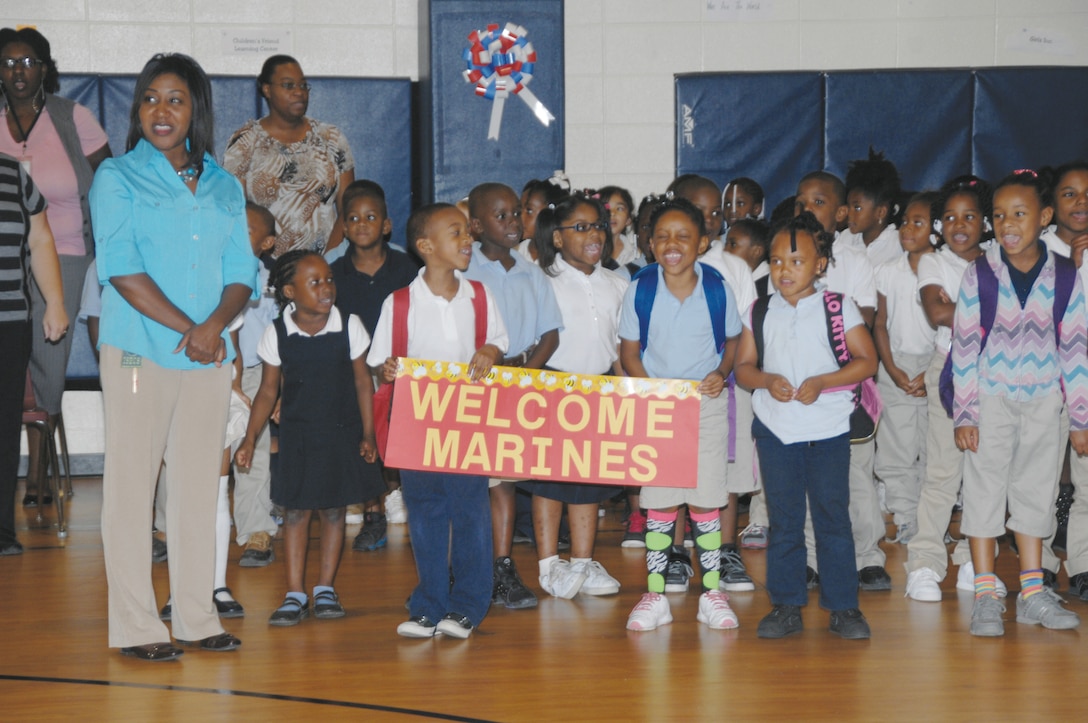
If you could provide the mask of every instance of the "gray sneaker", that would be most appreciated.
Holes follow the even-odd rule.
[[[1022,594],[1017,597],[1016,606],[1017,612],[1016,619],[1018,623],[1033,624],[1040,624],[1047,629],[1069,629],[1076,628],[1079,624],[1080,620],[1077,614],[1063,607],[1064,600],[1050,589],[1045,587],[1041,591],[1025,599]]]
[[[1005,635],[1002,615],[1005,611],[1005,606],[997,596],[992,594],[987,594],[976,598],[973,607],[970,628],[970,633],[975,636],[996,637]]]

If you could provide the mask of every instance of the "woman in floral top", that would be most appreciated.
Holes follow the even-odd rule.
[[[274,257],[295,249],[309,249],[323,252],[330,239],[341,240],[337,209],[343,191],[354,179],[354,160],[347,140],[336,127],[306,117],[310,87],[297,61],[289,55],[275,55],[264,62],[258,84],[270,110],[264,118],[248,122],[232,136],[225,153],[223,166],[242,182],[248,199],[269,209],[277,220],[278,231]]]

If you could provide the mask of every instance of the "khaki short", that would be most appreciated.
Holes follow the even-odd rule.
[[[663,509],[685,504],[701,508],[709,509],[725,507],[728,501],[727,466],[728,403],[725,392],[717,398],[703,397],[700,403],[698,480],[696,488],[685,488],[650,486],[642,486],[640,501],[643,508],[650,509]],[[750,432],[742,437],[750,439]],[[676,440],[676,444],[683,444],[683,440]]]

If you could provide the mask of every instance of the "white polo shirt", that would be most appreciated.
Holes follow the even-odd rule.
[[[879,265],[874,272],[877,291],[885,297],[887,313],[887,329],[893,354],[932,355],[935,348],[936,331],[929,323],[922,307],[918,290],[918,279],[910,266],[908,255],[902,251],[898,259]]]
[[[617,358],[618,332],[620,311],[628,282],[616,273],[598,266],[588,275],[566,263],[561,257],[557,257],[552,269],[556,276],[548,276],[563,317],[563,328],[559,335],[559,346],[547,364],[562,371],[587,374],[598,374],[607,369]]]
[[[873,267],[865,251],[859,250],[839,235],[832,246],[833,260],[828,266],[823,280],[829,290],[843,294],[855,302],[858,307],[876,308],[877,300],[875,284],[873,276]]]
[[[943,289],[949,300],[955,303],[958,297],[962,276],[969,263],[957,255],[948,246],[942,246],[932,254],[927,254],[920,259],[917,271],[917,287],[920,293],[923,288],[933,285]],[[951,327],[940,326],[936,329],[935,347],[946,353],[950,350],[952,337]]]
[[[707,251],[698,260],[711,266],[721,274],[733,293],[739,313],[744,315],[757,298],[756,286],[752,272],[747,263],[738,257],[727,252],[720,238],[712,241]]]
[[[423,278],[425,266],[409,286],[408,337],[408,357],[468,363],[477,350],[475,343],[475,314],[473,306],[474,288],[458,271],[454,272],[460,283],[459,289],[451,301],[431,292]],[[390,294],[384,301],[366,362],[372,367],[381,366],[392,353],[392,310],[394,294]],[[509,342],[505,326],[493,296],[485,287],[488,318],[485,343],[496,345],[503,354],[507,352]]]

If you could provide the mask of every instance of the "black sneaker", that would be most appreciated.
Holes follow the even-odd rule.
[[[1070,578],[1070,594],[1079,598],[1081,601],[1088,602],[1088,572],[1074,575]]]
[[[494,577],[492,602],[501,604],[510,609],[525,609],[537,607],[538,601],[534,593],[524,585],[519,576],[514,562],[510,557],[506,556],[495,559],[494,564]]]
[[[1043,586],[1055,592],[1057,592],[1060,588],[1057,577],[1057,573],[1044,568],[1043,571]]]
[[[891,590],[891,579],[883,566],[868,566],[858,572],[859,589],[870,591],[886,591]]]
[[[803,624],[800,607],[792,605],[774,605],[771,611],[759,623],[757,629],[757,638],[778,639],[802,632]]]
[[[442,620],[437,623],[436,632],[449,636],[462,639],[468,638],[472,632],[474,627],[470,619],[466,616],[452,612],[445,615]]]
[[[829,630],[845,639],[852,640],[869,639],[871,635],[869,625],[859,609],[851,609],[831,612]]]
[[[689,553],[682,547],[674,545],[669,548],[665,579],[665,592],[687,592],[690,578],[694,576],[694,572]]]
[[[351,548],[356,551],[375,551],[387,545],[387,526],[385,514],[376,512],[367,512],[364,517],[364,526],[355,538]]]
[[[719,589],[727,592],[748,591],[755,590],[754,582],[747,572],[738,550],[735,545],[723,545],[720,549],[720,574]]]
[[[806,589],[812,590],[818,587],[820,583],[820,578],[818,572],[810,566],[806,566]]]

